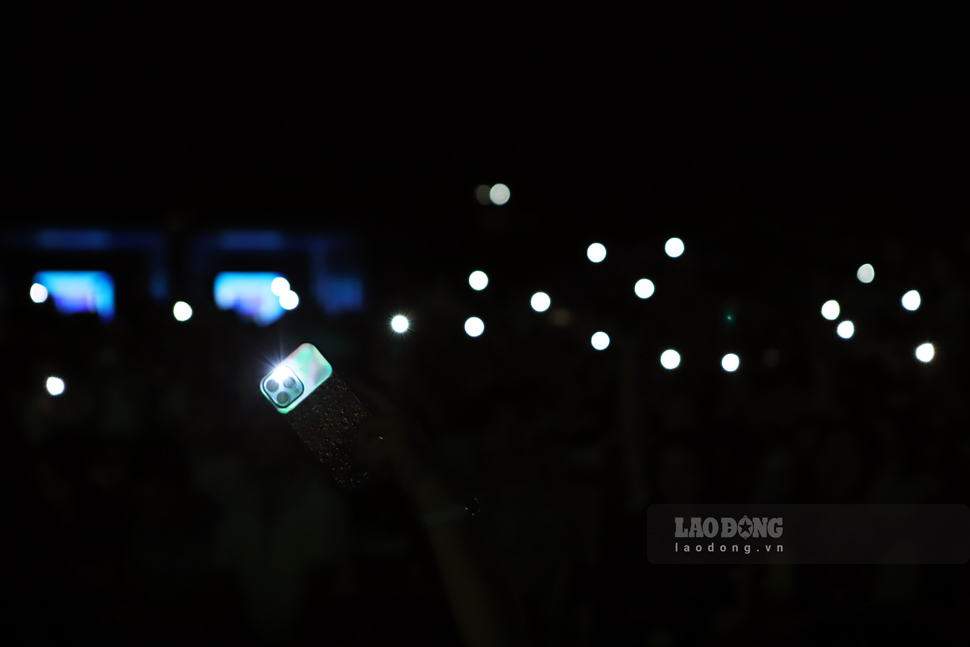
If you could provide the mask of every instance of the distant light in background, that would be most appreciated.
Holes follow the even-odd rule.
[[[599,243],[592,243],[587,250],[587,255],[590,261],[597,263],[601,262],[605,259],[606,253],[606,247]]]
[[[192,308],[185,301],[178,301],[173,308],[173,314],[178,321],[183,322],[191,318],[193,313]]]
[[[594,349],[599,350],[604,350],[609,346],[610,340],[608,336],[605,332],[597,332],[592,335],[591,342]]]
[[[510,189],[504,184],[499,183],[492,186],[489,192],[489,197],[493,204],[501,206],[508,202],[510,198]]]
[[[293,310],[299,305],[299,298],[296,292],[288,289],[288,291],[279,296],[280,306],[286,310]]]
[[[655,288],[654,284],[649,279],[641,279],[636,282],[634,290],[637,296],[642,299],[646,299],[650,297],[654,294]]]
[[[391,321],[391,326],[394,331],[399,333],[403,333],[408,329],[409,325],[408,319],[402,315],[398,315],[393,317]]]
[[[918,309],[921,302],[921,298],[919,294],[916,290],[911,290],[902,296],[902,304],[905,309],[910,311],[914,311]]]
[[[465,332],[472,337],[478,337],[484,332],[484,323],[479,317],[472,317],[467,319],[464,325]]]
[[[676,258],[683,254],[685,249],[684,244],[680,238],[670,238],[665,245],[665,251],[669,257]]]
[[[916,357],[922,362],[926,363],[932,360],[935,353],[935,349],[931,343],[925,343],[916,348]]]
[[[486,206],[490,203],[490,188],[486,185],[478,185],[475,190],[475,198],[481,205]]]
[[[41,303],[47,300],[49,294],[47,288],[38,283],[34,283],[30,289],[30,298],[35,303]]]
[[[829,300],[823,304],[821,311],[823,317],[828,320],[833,320],[837,319],[840,313],[840,307],[837,301],[833,300]]]
[[[55,377],[49,377],[46,383],[46,387],[49,393],[54,396],[62,394],[64,391],[65,385],[62,379]]]
[[[278,277],[271,282],[271,290],[274,295],[281,297],[290,290],[290,285],[286,278]]]
[[[838,325],[837,329],[837,333],[840,337],[844,339],[848,339],[852,337],[854,333],[854,324],[850,321],[843,321]]]
[[[568,326],[572,320],[572,314],[567,310],[562,308],[558,308],[550,312],[552,323],[557,326]]]
[[[721,363],[723,369],[728,372],[733,372],[737,370],[739,366],[739,357],[735,354],[731,353],[724,356]]]
[[[473,271],[469,277],[469,284],[474,290],[479,291],[483,290],[488,285],[488,277],[483,271]]]
[[[861,282],[865,283],[869,283],[873,280],[874,276],[874,267],[870,264],[864,264],[858,269],[857,273],[857,277]]]
[[[275,279],[279,278],[279,274],[266,272],[222,272],[217,275],[213,285],[214,297],[217,307],[223,310],[234,310],[242,320],[251,320],[260,326],[266,326],[278,320],[285,312],[278,296],[273,293],[272,284]]]
[[[663,367],[669,370],[676,368],[680,363],[680,354],[673,350],[665,350],[661,356],[661,363]]]
[[[114,284],[111,275],[105,272],[93,271],[42,271],[35,274],[33,282],[44,287],[53,299],[57,311],[63,314],[85,313],[97,313],[102,323],[110,323],[114,318]]]
[[[545,292],[536,292],[531,299],[531,305],[534,310],[538,312],[542,312],[548,309],[551,304],[551,299]]]
[[[763,360],[766,366],[773,368],[779,365],[780,359],[780,355],[778,351],[774,349],[769,349],[764,353]]]

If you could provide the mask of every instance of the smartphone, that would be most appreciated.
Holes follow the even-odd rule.
[[[353,460],[356,430],[362,421],[374,412],[352,391],[315,346],[304,342],[260,381],[260,391],[285,418],[291,426],[322,463],[330,468],[336,484],[345,489],[354,489],[370,479],[365,468]]]

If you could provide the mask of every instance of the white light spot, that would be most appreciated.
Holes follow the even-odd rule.
[[[489,193],[489,196],[493,204],[498,205],[503,205],[508,202],[510,195],[510,189],[504,184],[499,183],[492,186]]]
[[[685,248],[682,240],[678,238],[670,238],[665,245],[665,251],[669,257],[676,258],[683,254]]]
[[[282,307],[286,310],[293,310],[299,305],[299,298],[296,292],[289,290],[279,297],[281,307]]]
[[[467,319],[464,325],[465,332],[471,337],[478,337],[484,332],[484,323],[479,317],[472,317]]]
[[[925,363],[931,361],[935,353],[935,349],[931,343],[925,343],[916,348],[916,357],[921,361]]]
[[[178,321],[183,322],[191,318],[193,312],[191,307],[185,301],[178,301],[173,308],[173,314]]]
[[[837,301],[833,300],[829,300],[823,304],[821,311],[823,317],[828,320],[835,320],[840,315],[840,307]]]
[[[391,321],[391,326],[394,331],[399,333],[403,333],[408,329],[409,325],[408,319],[402,315],[398,315],[393,317]]]
[[[534,310],[538,312],[542,312],[548,309],[551,304],[551,300],[548,294],[541,292],[536,292],[531,299],[531,305]]]
[[[635,285],[635,292],[638,297],[642,299],[646,299],[650,297],[654,294],[655,288],[654,284],[649,279],[640,279]]]
[[[918,309],[921,302],[921,298],[919,294],[916,290],[911,290],[902,296],[902,304],[905,309],[910,311],[914,311]]]
[[[857,273],[857,277],[861,282],[865,283],[869,283],[873,280],[874,276],[874,267],[870,264],[864,264],[858,269]]]
[[[65,385],[62,379],[55,377],[49,377],[46,383],[46,387],[50,394],[55,396],[63,393]]]
[[[587,250],[587,255],[590,261],[597,263],[601,262],[605,259],[606,253],[606,247],[599,243],[592,243]]]
[[[843,321],[838,325],[837,329],[837,333],[840,337],[844,339],[848,339],[852,337],[854,333],[854,324],[850,321]]]
[[[290,290],[290,285],[286,278],[278,277],[271,282],[271,290],[274,295],[281,297]]]
[[[665,350],[661,356],[661,363],[663,367],[669,370],[677,367],[680,363],[680,355],[674,350]]]
[[[737,370],[739,366],[739,357],[735,354],[731,353],[724,356],[721,363],[723,369],[728,372],[733,372]]]
[[[35,303],[43,303],[48,297],[48,291],[46,287],[38,283],[34,283],[30,289],[30,298]]]
[[[479,291],[484,289],[488,283],[488,277],[483,271],[473,271],[469,277],[469,284],[474,290]]]
[[[608,335],[604,332],[597,332],[593,334],[591,339],[591,343],[594,349],[598,350],[602,350],[606,349],[609,345],[610,341]]]

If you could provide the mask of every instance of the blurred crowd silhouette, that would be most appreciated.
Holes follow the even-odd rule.
[[[597,354],[553,312],[522,322],[513,311],[477,340],[437,330],[460,298],[444,283],[414,306],[425,317],[414,333],[398,337],[349,315],[337,322],[300,308],[265,330],[238,321],[234,314],[198,307],[194,318],[178,324],[163,307],[136,320],[103,325],[90,315],[59,316],[49,302],[3,316],[5,474],[10,496],[11,623],[31,642],[82,636],[129,644],[205,639],[238,644],[350,645],[460,644],[427,544],[402,495],[389,483],[346,495],[333,487],[321,466],[258,391],[258,379],[267,371],[266,351],[274,346],[285,354],[304,340],[316,343],[337,368],[367,384],[422,421],[444,462],[473,489],[482,504],[481,524],[519,593],[536,645],[835,643],[894,636],[931,639],[968,624],[970,595],[962,569],[942,567],[657,567],[646,562],[646,507],[658,502],[899,503],[966,502],[970,497],[970,446],[965,368],[968,295],[964,278],[944,262],[932,291],[938,357],[921,365],[895,329],[871,327],[847,342],[808,324],[790,329],[790,341],[745,358],[737,374],[701,369],[666,372],[635,326],[615,335],[608,350]],[[53,398],[43,387],[49,374],[65,379],[65,393]]]

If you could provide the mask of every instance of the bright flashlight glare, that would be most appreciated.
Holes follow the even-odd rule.
[[[551,300],[548,294],[541,292],[536,292],[531,299],[531,305],[535,311],[542,312],[548,309],[551,304]]]
[[[823,317],[828,320],[834,320],[839,317],[840,307],[837,301],[833,300],[829,300],[823,304],[821,311]]]
[[[48,297],[48,291],[46,287],[38,283],[34,283],[30,289],[30,298],[35,303],[43,303]]]
[[[854,333],[854,324],[850,321],[843,321],[838,325],[837,330],[837,334],[844,339],[848,339],[852,337]]]
[[[469,284],[474,290],[479,291],[484,289],[488,283],[488,277],[483,271],[473,271],[469,277]]]
[[[874,277],[874,267],[870,264],[864,264],[858,269],[857,273],[857,277],[860,281],[864,283],[868,283],[872,281]]]
[[[921,361],[925,363],[931,361],[935,353],[935,349],[931,343],[925,343],[916,348],[916,357]]]
[[[640,279],[635,285],[635,294],[642,299],[646,299],[652,296],[655,290],[654,284],[649,279]]]
[[[680,355],[676,351],[671,349],[663,352],[661,356],[661,363],[664,368],[669,369],[673,369],[680,365]]]
[[[604,260],[606,255],[606,247],[599,243],[593,243],[588,247],[587,254],[589,260],[595,263],[598,263]]]
[[[510,195],[510,189],[505,185],[500,183],[492,186],[489,193],[489,196],[494,205],[503,205],[508,202]]]
[[[405,332],[408,328],[409,324],[408,319],[402,315],[398,315],[392,318],[391,325],[392,329],[396,332],[401,333]]]
[[[464,325],[464,328],[467,334],[472,337],[478,337],[484,332],[484,323],[479,317],[472,317],[467,319]]]
[[[728,372],[733,372],[737,370],[739,366],[739,357],[735,354],[731,353],[724,356],[721,363],[724,370]]]
[[[299,298],[296,292],[289,290],[281,295],[279,299],[280,303],[280,306],[287,310],[293,310],[299,305]]]
[[[55,377],[49,377],[46,383],[46,387],[50,394],[55,396],[63,393],[65,386],[63,380],[59,378]]]
[[[278,277],[271,281],[271,290],[274,295],[280,297],[287,293],[290,289],[290,285],[286,278]]]
[[[187,321],[193,315],[192,308],[185,301],[178,301],[173,308],[173,313],[176,319],[181,322]]]
[[[598,350],[602,350],[606,349],[609,345],[610,341],[608,335],[604,332],[597,332],[593,334],[591,339],[591,343],[594,349]]]
[[[902,304],[904,308],[910,311],[914,311],[918,309],[921,302],[921,298],[919,294],[916,290],[911,290],[902,296]]]
[[[678,238],[670,238],[665,245],[665,251],[669,257],[676,258],[683,254],[685,248],[682,240]]]

